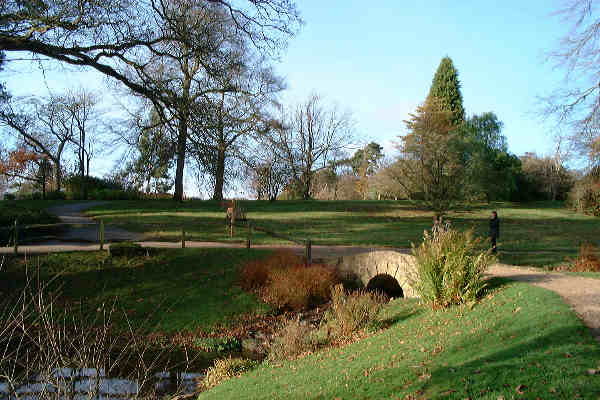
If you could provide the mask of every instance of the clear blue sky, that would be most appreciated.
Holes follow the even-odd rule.
[[[438,64],[445,55],[450,56],[459,72],[465,108],[468,114],[494,111],[504,123],[510,151],[518,155],[530,150],[547,154],[553,148],[548,126],[544,126],[536,114],[538,109],[537,96],[548,94],[560,81],[563,72],[552,70],[551,64],[545,63],[544,53],[556,47],[559,39],[568,30],[558,17],[552,15],[562,2],[553,0],[497,1],[444,1],[410,2],[394,0],[381,0],[375,3],[355,0],[297,0],[297,5],[306,23],[299,34],[290,41],[289,47],[276,67],[277,71],[287,79],[288,89],[283,97],[288,102],[300,101],[315,92],[353,112],[358,128],[359,136],[364,142],[374,140],[384,145],[387,154],[392,155],[391,143],[403,130],[403,120],[425,99]],[[44,81],[55,91],[73,84],[103,88],[105,84],[99,74],[67,72],[61,68],[55,68],[43,77],[37,67],[21,63],[12,63],[0,78],[7,82],[8,89],[15,95],[46,93]]]
[[[353,111],[359,127],[358,131],[365,140],[374,140],[386,145],[404,131],[402,122],[426,97],[434,74],[442,57],[450,56],[459,72],[465,108],[468,114],[494,111],[504,123],[510,150],[519,155],[527,151],[552,152],[552,143],[548,134],[549,127],[542,125],[536,114],[538,109],[537,96],[548,94],[561,81],[561,71],[553,72],[550,64],[545,63],[544,53],[556,47],[558,40],[566,31],[559,18],[551,14],[560,6],[560,2],[547,0],[505,1],[442,1],[410,2],[387,0],[376,2],[303,0],[299,5],[306,23],[301,33],[291,41],[288,51],[279,70],[288,80],[289,89],[286,97],[290,99],[302,98],[315,91]]]

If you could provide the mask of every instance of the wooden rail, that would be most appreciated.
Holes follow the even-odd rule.
[[[9,247],[11,238],[14,250],[14,254],[18,254],[19,238],[19,231],[31,229],[67,226],[96,225],[98,228],[98,239],[100,251],[104,249],[105,239],[105,231],[104,222],[101,218],[98,222],[68,223],[42,224],[36,224],[19,226],[17,220],[14,221],[14,225],[9,227],[0,227],[0,231],[9,231]],[[247,234],[246,247],[250,250],[251,244],[252,231],[255,230],[266,234],[273,237],[285,240],[305,246],[305,257],[308,263],[312,263],[312,243],[311,239],[297,239],[297,238],[254,225],[251,221],[247,220],[245,226],[239,224],[234,221],[233,225],[242,228],[247,227]],[[181,247],[186,248],[186,233],[182,227],[181,234]]]
[[[19,232],[31,229],[47,228],[65,226],[71,226],[94,225],[98,227],[98,239],[100,250],[104,250],[104,243],[105,239],[104,230],[104,222],[102,219],[97,222],[81,222],[67,223],[41,224],[19,225],[17,220],[15,220],[13,225],[8,227],[0,227],[0,231],[8,231],[9,239],[7,247],[14,247],[14,255],[18,254],[19,240]],[[12,241],[12,246],[11,246],[11,239]]]
[[[305,246],[305,258],[310,265],[312,262],[312,243],[311,239],[298,239],[291,236],[279,233],[262,227],[256,226],[250,221],[248,220],[246,225],[247,229],[247,236],[246,247],[249,249],[251,246],[251,239],[252,231],[255,230],[266,234],[273,237],[289,241],[298,244]],[[243,228],[243,226],[238,224],[234,223],[237,227]]]

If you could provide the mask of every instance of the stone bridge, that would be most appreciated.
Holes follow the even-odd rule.
[[[358,287],[375,288],[382,289],[393,297],[404,297],[411,298],[418,297],[416,293],[410,284],[410,277],[414,270],[415,260],[413,256],[395,251],[374,251],[366,253],[362,253],[350,256],[341,257],[330,263],[336,266],[342,278],[354,282]]]

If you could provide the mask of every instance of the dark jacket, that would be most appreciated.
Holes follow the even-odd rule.
[[[489,236],[492,237],[498,238],[499,237],[500,229],[500,222],[499,218],[496,217],[489,220]]]

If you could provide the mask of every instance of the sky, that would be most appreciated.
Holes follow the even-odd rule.
[[[546,61],[545,54],[558,46],[559,40],[569,29],[554,13],[563,2],[556,0],[496,1],[415,1],[381,0],[375,3],[356,0],[295,0],[305,24],[275,64],[275,70],[287,80],[287,90],[281,95],[284,103],[302,102],[312,93],[318,93],[327,101],[352,112],[356,125],[356,134],[361,143],[379,142],[388,157],[394,154],[393,142],[405,132],[403,121],[425,100],[435,72],[442,58],[449,55],[459,73],[465,110],[470,115],[493,111],[503,123],[510,151],[518,155],[531,151],[546,155],[553,151],[552,126],[543,122],[539,115],[540,106],[539,97],[547,95],[561,83],[565,72],[552,69],[552,64]],[[25,61],[10,63],[0,77],[12,95],[46,94],[48,88],[53,91],[75,86],[96,88],[103,93],[105,104],[112,105],[118,102],[106,88],[105,79],[97,73],[54,67],[42,74],[37,66]],[[112,169],[111,157],[106,154],[95,173],[101,176]]]
[[[560,6],[559,2],[531,0],[523,1],[438,1],[414,2],[383,0],[373,3],[355,0],[327,2],[328,7],[323,7],[324,1],[304,0],[298,4],[306,23],[299,35],[290,42],[289,49],[278,70],[288,79],[286,98],[296,101],[316,92],[352,111],[358,125],[358,136],[365,141],[375,140],[393,153],[392,142],[405,131],[403,122],[427,96],[434,74],[442,58],[449,55],[459,73],[465,109],[469,115],[492,111],[504,122],[504,134],[508,140],[510,151],[518,155],[531,151],[542,153],[552,152],[551,127],[544,125],[539,117],[539,97],[547,95],[559,84],[563,76],[563,71],[554,71],[551,64],[545,62],[545,54],[556,47],[560,37],[567,32],[559,17],[551,15]]]

